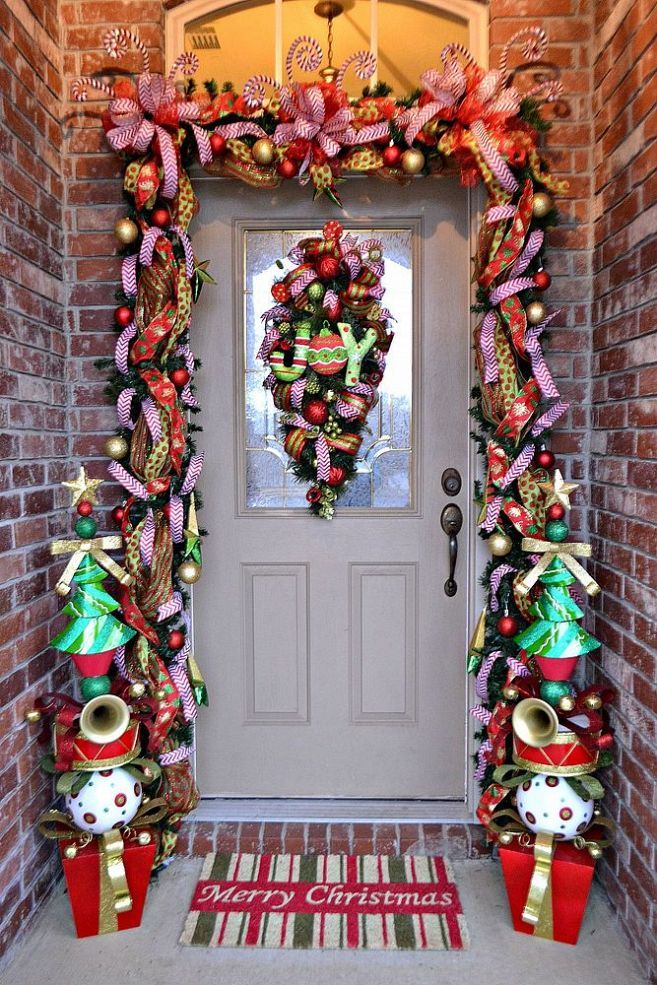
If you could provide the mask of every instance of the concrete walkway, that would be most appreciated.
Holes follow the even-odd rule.
[[[66,898],[62,890],[47,906],[30,935],[15,952],[11,963],[0,976],[2,985],[70,982],[79,985],[188,985],[212,982],[224,985],[436,985],[507,985],[511,982],[535,985],[637,985],[646,981],[620,933],[601,891],[595,886],[577,947],[548,942],[512,932],[500,867],[492,861],[457,862],[453,865],[472,941],[469,952],[418,952],[260,951],[180,947],[178,940],[201,864],[201,859],[176,859],[150,890],[142,928],[108,936],[76,940]]]

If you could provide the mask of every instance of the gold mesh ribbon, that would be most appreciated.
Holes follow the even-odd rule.
[[[527,898],[522,914],[522,921],[534,925],[534,935],[548,939],[553,939],[552,897],[551,888],[551,870],[555,844],[553,833],[540,832],[536,834],[534,845],[534,865]]]
[[[55,589],[58,594],[67,595],[70,591],[70,584],[85,554],[89,554],[97,563],[122,584],[129,585],[133,580],[131,576],[105,553],[106,550],[117,550],[122,548],[123,542],[121,536],[107,536],[88,540],[65,540],[55,541],[50,547],[50,552],[53,556],[74,552],[57,583]]]
[[[536,565],[522,577],[517,586],[517,590],[520,595],[526,595],[554,560],[558,558],[578,580],[582,585],[589,596],[595,596],[601,591],[600,586],[595,580],[578,562],[574,557],[591,557],[591,545],[583,543],[554,543],[535,538],[522,538],[522,550],[531,553],[539,553],[544,554]]]

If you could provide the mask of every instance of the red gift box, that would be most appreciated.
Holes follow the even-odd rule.
[[[84,937],[139,927],[141,920],[156,849],[153,831],[148,844],[140,844],[137,837],[125,838],[118,863],[116,854],[110,860],[102,849],[102,837],[96,837],[82,848],[75,839],[64,839],[59,842],[60,850],[77,936]],[[124,868],[127,886],[132,903],[131,908],[118,913],[115,905],[116,895],[111,875],[115,876],[121,862]],[[74,858],[67,858],[65,853],[68,846],[75,845],[77,850]],[[113,868],[112,872],[108,872],[108,861]]]
[[[515,931],[576,945],[584,914],[594,873],[595,862],[586,850],[577,850],[571,842],[557,843],[553,855],[548,888],[544,905],[551,906],[551,934],[549,915],[547,921],[540,921],[536,926],[522,920],[523,910],[527,901],[535,865],[534,850],[532,846],[524,847],[514,840],[510,845],[501,845],[499,849],[513,923]]]

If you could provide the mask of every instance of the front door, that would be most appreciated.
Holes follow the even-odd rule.
[[[215,179],[198,179],[203,212],[194,245],[199,259],[208,259],[218,286],[205,288],[196,310],[194,338],[203,366],[198,375],[206,463],[201,486],[204,508],[200,522],[212,531],[204,545],[204,573],[194,592],[194,645],[211,693],[211,708],[199,717],[198,778],[205,796],[465,800],[467,764],[465,668],[469,508],[469,196],[453,179],[421,179],[402,189],[366,178],[348,183],[341,220],[346,230],[382,240],[386,265],[384,303],[397,319],[379,403],[370,413],[358,476],[329,522],[307,514],[304,487],[296,483],[276,429],[276,411],[262,383],[267,371],[255,358],[262,334],[261,313],[272,304],[270,287],[281,271],[276,265],[302,236],[317,234],[337,208],[291,183],[269,192]],[[441,510],[451,501],[462,508],[464,520],[456,569],[457,594],[447,597],[448,540],[440,525]],[[450,499],[440,482],[446,468],[459,470],[461,491]]]

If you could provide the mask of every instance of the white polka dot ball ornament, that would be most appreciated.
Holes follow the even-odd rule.
[[[589,825],[593,816],[594,800],[585,801],[577,794],[564,777],[542,774],[536,774],[531,780],[527,780],[517,788],[517,809],[523,821],[529,829],[535,833],[543,832],[552,833],[557,840],[571,840],[584,832]]]
[[[133,775],[122,767],[93,771],[88,781],[76,797],[68,793],[65,798],[65,805],[75,824],[81,829],[97,835],[122,827],[130,822],[137,812],[142,801],[142,785]]]

